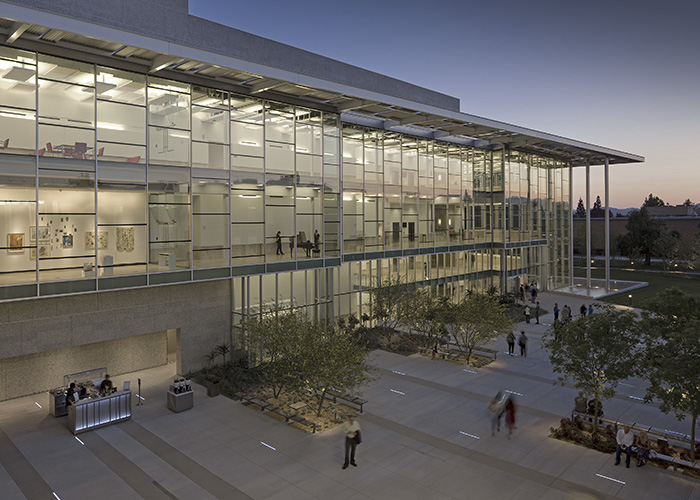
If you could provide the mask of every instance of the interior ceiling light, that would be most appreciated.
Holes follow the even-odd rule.
[[[101,82],[97,82],[96,85],[95,90],[97,94],[103,94],[103,93],[116,88],[116,84]],[[93,91],[92,87],[83,87],[82,92],[88,93],[92,93]]]
[[[35,75],[35,68],[26,68],[14,66],[2,77],[5,79],[17,81],[22,82],[26,82],[30,78]]]
[[[96,82],[96,90],[97,94],[103,94],[103,93],[113,89],[118,85],[112,83],[104,82]]]
[[[17,82],[14,86],[11,87],[11,90],[18,92],[26,93],[30,93],[35,91],[36,89],[36,85],[28,83],[21,82]]]

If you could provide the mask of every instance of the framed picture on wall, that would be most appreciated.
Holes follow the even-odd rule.
[[[62,240],[62,247],[65,248],[72,248],[73,246],[73,234],[64,234]]]
[[[8,233],[7,240],[8,252],[16,253],[24,251],[24,241],[25,233]]]
[[[37,226],[30,226],[30,241],[33,242],[37,241],[37,236],[39,241],[48,241],[50,238],[50,230],[49,226],[39,226],[37,232]]]
[[[44,244],[40,243],[37,247],[31,247],[29,254],[30,260],[35,260],[37,256],[37,248],[38,250],[38,254],[39,258],[50,257],[50,247],[48,243]]]
[[[109,236],[108,231],[98,231],[97,248],[100,249],[104,249],[108,248]],[[85,249],[95,249],[95,234],[92,230],[85,233]]]

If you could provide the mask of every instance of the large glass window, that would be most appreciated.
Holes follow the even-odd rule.
[[[0,284],[4,285],[31,282],[36,281],[37,248],[41,251],[42,256],[46,256],[50,243],[50,234],[47,221],[43,217],[39,217],[39,226],[37,228],[35,158],[8,155],[0,157],[0,235],[4,235],[0,242],[0,250],[2,257],[0,268]]]
[[[148,244],[147,231],[146,171],[143,164],[115,162],[108,159],[98,160],[97,209],[97,233],[93,230],[86,233],[84,237],[85,245],[88,250],[97,249],[98,267],[101,276],[146,273]]]
[[[149,271],[166,271],[190,267],[190,169],[150,166],[148,170],[149,238]]]
[[[39,218],[42,236],[48,233],[48,242],[45,248],[37,248],[40,270],[39,277],[40,281],[53,281],[86,277],[95,277],[96,254],[95,249],[86,244],[85,234],[95,230],[95,179],[94,172],[65,170],[53,168],[43,168],[44,160],[39,164]]]
[[[0,50],[0,104],[15,108],[28,109],[36,109],[36,61],[34,53],[2,46]],[[9,136],[5,132],[2,136],[2,141]]]
[[[229,227],[230,193],[228,180],[200,179],[193,179],[192,189],[193,235],[193,259],[195,268],[228,266],[230,261]]]

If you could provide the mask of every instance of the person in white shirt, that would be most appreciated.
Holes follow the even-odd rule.
[[[345,435],[345,460],[342,468],[345,469],[350,465],[357,466],[355,459],[355,454],[357,443],[359,445],[361,429],[359,423],[355,420],[354,416],[350,416],[348,420],[343,424],[342,428]]]
[[[616,458],[615,465],[620,465],[620,455],[623,450],[626,454],[626,467],[629,468],[630,466],[631,448],[634,441],[634,435],[631,431],[629,425],[624,425],[623,429],[618,430],[616,437],[617,444],[616,451]]]

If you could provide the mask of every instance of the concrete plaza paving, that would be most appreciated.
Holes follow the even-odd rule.
[[[380,351],[373,352],[371,360],[378,370],[379,379],[362,393],[368,401],[360,418],[364,438],[357,451],[358,466],[342,471],[343,437],[338,428],[315,435],[308,435],[222,396],[208,398],[203,387],[196,387],[194,409],[176,414],[166,409],[166,390],[175,369],[170,365],[115,378],[115,383],[142,378],[145,404],[133,407],[133,420],[79,435],[80,442],[68,431],[66,418],[55,419],[48,414],[48,395],[42,394],[0,403],[0,499],[5,500],[25,499],[173,500],[248,499],[417,499],[651,499],[674,500],[700,499],[700,482],[665,469],[614,467],[614,457],[548,438],[549,429],[570,413],[576,390],[552,384],[555,379],[540,340],[552,318],[551,313],[540,318],[542,324],[518,325],[530,338],[528,357],[513,357],[499,353],[497,361],[480,369],[417,355],[407,357]],[[618,395],[605,404],[606,416],[686,432],[689,425],[633,398],[644,396],[643,382],[631,379],[620,386]],[[486,405],[499,389],[519,393],[518,428],[509,440],[503,429],[492,438]],[[550,312],[555,301],[577,311],[584,299],[544,293],[539,300]],[[505,341],[498,341],[493,347],[506,351]]]

